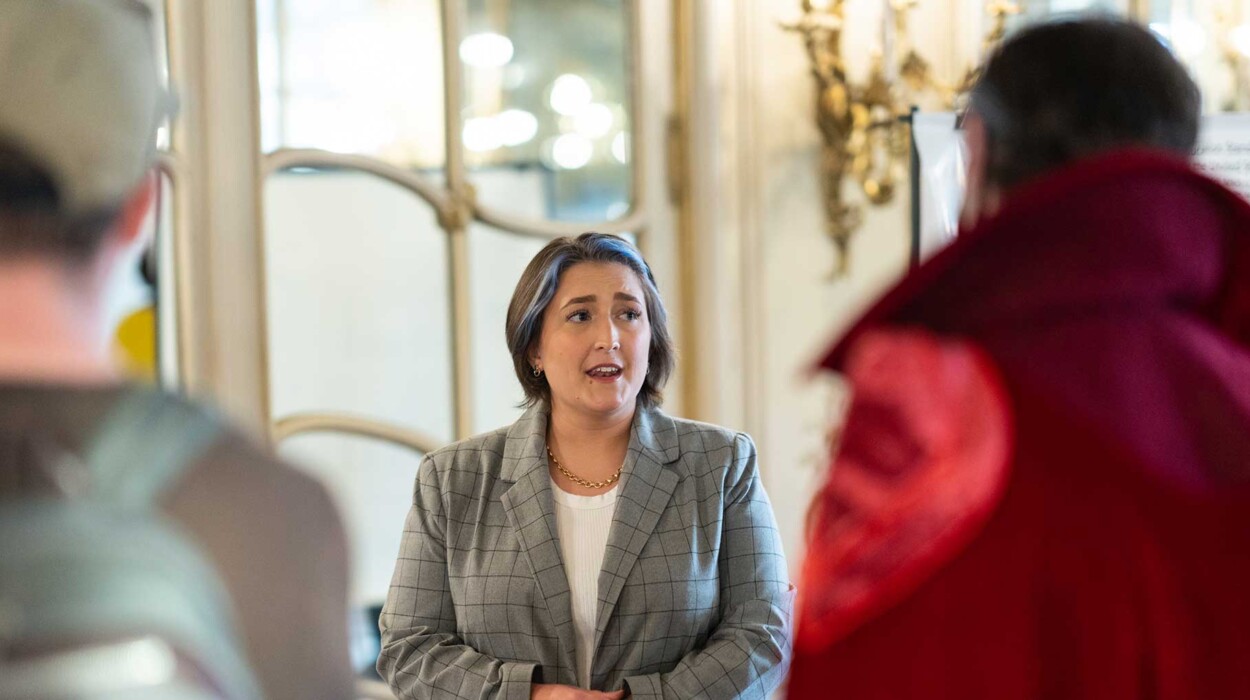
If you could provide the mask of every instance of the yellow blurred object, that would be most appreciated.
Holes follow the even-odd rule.
[[[126,316],[118,325],[113,343],[114,355],[121,369],[132,378],[148,382],[155,383],[157,378],[157,359],[156,316],[154,306],[145,306]]]

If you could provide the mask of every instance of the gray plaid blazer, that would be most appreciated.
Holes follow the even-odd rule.
[[[792,596],[774,515],[758,475],[755,445],[747,435],[704,424],[672,418],[660,412],[638,410],[634,422],[598,588],[597,644],[591,671],[592,689],[617,690],[626,685],[637,698],[764,698],[781,683],[789,655]],[[577,685],[570,592],[559,545],[545,447],[548,408],[532,407],[513,426],[457,443],[427,455],[420,468],[389,594],[381,616],[382,649],[377,668],[399,698],[491,698],[528,700],[532,681]]]

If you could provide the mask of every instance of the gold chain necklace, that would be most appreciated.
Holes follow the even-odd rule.
[[[586,488],[601,489],[613,484],[619,480],[623,469],[623,465],[605,480],[597,482],[590,481],[576,475],[565,468],[554,455],[549,445],[545,448],[551,462],[561,474],[575,483]]]

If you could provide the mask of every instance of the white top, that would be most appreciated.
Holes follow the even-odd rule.
[[[585,496],[569,494],[558,487],[553,480],[552,485],[561,553],[571,593],[571,611],[576,637],[576,667],[579,686],[590,689],[590,674],[598,608],[598,582],[615,507],[617,487],[599,495]]]

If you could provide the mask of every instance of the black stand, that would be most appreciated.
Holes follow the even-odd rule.
[[[913,105],[908,115],[903,116],[899,119],[909,125],[908,134],[910,146],[910,153],[909,162],[911,231],[910,268],[913,269],[920,265],[921,241],[921,185],[919,153],[914,134],[914,116],[919,109]]]

